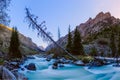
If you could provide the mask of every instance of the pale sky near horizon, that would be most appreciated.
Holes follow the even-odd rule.
[[[111,14],[112,15],[116,17],[116,18],[120,18],[120,0],[12,0],[11,4],[9,8],[9,15],[11,19],[10,27],[17,26],[18,29],[20,33],[24,34],[24,35],[29,37],[32,38],[33,42],[34,42],[39,46],[47,46],[47,44],[43,42],[42,41],[40,37],[38,39],[36,32],[29,28],[27,24],[24,19],[25,17],[25,7],[26,7],[30,8],[31,12],[32,13],[36,15],[40,18],[40,22],[44,20],[46,21],[46,25],[49,31],[52,33],[54,41],[55,40],[57,40],[58,33],[57,32],[59,27],[61,32],[61,36],[63,36],[67,34],[68,32],[68,26],[71,25],[71,29],[74,30],[75,27],[81,23],[82,23],[86,22],[89,18],[90,17],[94,18],[98,13],[102,11],[105,12],[110,12]]]

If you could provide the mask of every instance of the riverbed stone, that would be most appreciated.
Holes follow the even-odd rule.
[[[57,69],[58,67],[58,63],[56,62],[54,63],[53,63],[52,67],[53,69]]]
[[[32,71],[36,70],[36,67],[34,63],[31,63],[27,66],[26,66],[28,70],[34,70]]]
[[[35,57],[31,56],[27,56],[27,59],[35,59]]]
[[[85,64],[80,60],[76,61],[75,60],[74,64],[80,66],[84,66]]]

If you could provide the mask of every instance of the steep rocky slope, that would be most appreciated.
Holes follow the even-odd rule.
[[[109,42],[109,39],[103,36],[108,34],[104,33],[103,32],[102,36],[98,35],[98,33],[100,33],[104,31],[106,29],[110,29],[108,28],[114,27],[114,28],[116,27],[112,25],[119,24],[120,24],[120,19],[113,17],[115,16],[110,16],[112,15],[108,12],[106,13],[101,12],[97,15],[96,16],[96,17],[92,19],[93,18],[89,18],[85,23],[82,23],[79,25],[77,27],[81,34],[83,44],[84,44],[85,49],[90,49],[88,48],[92,46],[97,47],[99,47],[100,50],[101,48],[100,49],[101,45],[95,43],[101,40],[103,40],[107,42]],[[63,37],[58,40],[57,43],[64,47],[66,46],[67,40],[67,35]],[[46,50],[50,50],[52,48],[56,46],[53,44],[52,44],[50,45],[46,48]],[[102,46],[102,48],[103,48],[109,51],[109,48],[107,47]],[[73,36],[74,31],[70,32],[72,33]]]
[[[120,23],[120,19],[116,18],[112,16],[111,15],[108,11],[107,13],[100,12],[94,19],[90,18],[89,18],[87,22],[86,20],[86,22],[79,25],[78,28],[81,33],[81,35],[83,38],[87,38],[89,36],[93,34],[95,34],[105,29],[105,28],[109,28],[113,25],[115,24],[119,24]]]
[[[20,44],[20,49],[23,54],[33,54],[39,52],[40,49],[38,48],[36,44],[32,42],[31,38],[27,37],[20,33],[19,34],[19,38],[21,45]],[[10,40],[11,34],[12,29],[1,24],[0,25],[0,51],[1,51],[5,53],[9,52],[8,51],[8,48],[10,44]]]

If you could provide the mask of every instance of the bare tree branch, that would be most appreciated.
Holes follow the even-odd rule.
[[[39,18],[30,13],[28,8],[25,8],[26,12],[26,18],[28,22],[30,28],[31,27],[33,28],[31,29],[36,29],[38,32],[38,36],[42,36],[41,37],[44,41],[48,41],[52,42],[58,47],[61,49],[67,54],[71,57],[76,60],[78,60],[78,59],[66,50],[54,41],[50,35],[52,33],[44,31],[47,29],[44,24],[45,24],[45,21],[41,22],[41,24],[38,24],[37,22],[37,18]]]

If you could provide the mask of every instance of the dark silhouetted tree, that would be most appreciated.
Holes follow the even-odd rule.
[[[90,56],[94,56],[92,57],[97,56],[97,51],[95,47],[93,47],[90,52]]]
[[[25,8],[26,12],[26,19],[29,25],[29,28],[30,26],[33,30],[34,29],[38,31],[38,36],[40,36],[43,40],[44,41],[55,43],[53,44],[57,46],[55,47],[59,47],[61,49],[72,58],[76,60],[79,60],[77,58],[70,53],[65,49],[62,47],[52,39],[52,35],[51,37],[50,32],[46,32],[46,27],[44,27],[45,25],[44,26],[45,22],[46,21],[44,21],[39,24],[38,23],[37,18],[38,20],[38,17],[30,13],[30,12],[28,8]]]
[[[72,37],[70,28],[70,24],[69,26],[68,33],[67,41],[66,50],[71,53],[72,51]]]
[[[10,20],[8,14],[7,13],[9,5],[11,1],[12,0],[0,0],[0,24],[9,25]]]
[[[59,40],[61,36],[60,29],[58,26],[58,40]]]
[[[119,30],[118,41],[118,56],[120,56],[120,32]]]
[[[22,55],[19,48],[20,44],[19,41],[18,32],[16,27],[13,27],[12,30],[12,34],[10,44],[9,50],[9,54],[8,55],[10,59],[18,58],[22,58]]]
[[[73,48],[72,53],[75,55],[84,55],[83,45],[82,45],[81,41],[81,37],[80,33],[77,28],[77,26],[74,33],[73,42],[73,46],[72,50]]]
[[[112,53],[112,57],[115,57],[116,51],[115,38],[114,33],[115,35],[113,28],[111,31],[110,42],[110,46]]]

